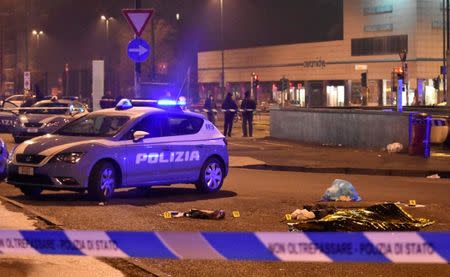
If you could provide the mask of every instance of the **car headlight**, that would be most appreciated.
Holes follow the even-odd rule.
[[[12,160],[14,156],[16,149],[18,146],[19,145],[15,145],[10,153],[9,153],[7,162],[10,163]]]
[[[26,116],[22,115],[20,117],[19,115],[18,122],[19,124],[22,128],[26,126],[23,124],[28,123],[28,120]]]
[[[60,123],[62,122],[58,121],[51,121],[45,124],[47,125],[44,126],[49,127],[56,127],[60,126]]]
[[[55,155],[55,156],[52,160],[52,161],[63,162],[74,164],[78,163],[80,160],[83,154],[84,153],[78,152],[71,152],[69,153],[62,153]]]

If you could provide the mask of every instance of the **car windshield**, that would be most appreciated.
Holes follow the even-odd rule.
[[[81,118],[70,123],[59,130],[57,134],[61,135],[72,136],[82,136],[105,137],[111,137],[118,133],[125,124],[129,121],[129,117],[125,116],[113,116],[102,114],[90,114]]]
[[[67,113],[69,105],[69,103],[53,102],[39,102],[32,105],[32,108],[43,108],[41,109],[25,110],[25,113],[40,114],[63,114]],[[63,109],[53,109],[55,108],[65,108]],[[46,109],[49,108],[51,109]]]

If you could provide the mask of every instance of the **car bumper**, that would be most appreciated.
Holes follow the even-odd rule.
[[[81,174],[81,172],[90,172],[86,169],[82,169],[78,164],[54,163],[48,163],[41,167],[30,165],[26,165],[9,163],[7,167],[7,183],[16,186],[32,186],[41,187],[45,189],[62,190],[82,190],[87,188],[88,182],[88,174]],[[32,173],[31,175],[29,170],[28,175],[22,173],[24,172],[19,173],[19,167],[27,168],[31,168]]]

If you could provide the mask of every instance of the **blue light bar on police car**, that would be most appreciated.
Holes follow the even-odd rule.
[[[158,100],[157,103],[160,106],[175,106],[186,105],[186,102],[182,101],[179,101],[167,99],[160,99],[162,100]]]
[[[122,99],[118,102],[116,106],[116,110],[124,110],[132,108],[133,106],[130,100],[125,98],[123,99]]]

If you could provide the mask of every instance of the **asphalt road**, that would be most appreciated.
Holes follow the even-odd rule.
[[[38,213],[65,229],[96,230],[171,231],[287,231],[287,225],[282,221],[283,215],[307,204],[315,203],[335,178],[342,178],[351,181],[364,200],[351,206],[364,206],[381,202],[406,202],[410,199],[414,199],[420,204],[424,204],[425,208],[407,208],[415,216],[433,219],[437,222],[425,230],[450,230],[450,206],[448,202],[450,193],[450,181],[446,179],[436,179],[397,177],[327,174],[267,171],[232,168],[221,192],[213,195],[198,195],[192,185],[182,185],[144,190],[120,190],[116,192],[113,199],[104,205],[87,200],[85,195],[68,192],[47,192],[38,200],[30,200],[21,195],[19,190],[4,183],[0,183],[0,195],[23,204],[28,209]],[[324,276],[450,276],[450,266],[444,265],[347,264],[289,263],[261,262],[183,261],[132,259],[134,263],[152,272],[161,272],[174,276],[305,276],[317,275]],[[205,209],[225,209],[227,213],[226,220],[214,221],[182,218],[174,219],[165,219],[159,215],[168,210],[186,211],[192,208]],[[261,142],[253,142],[252,146],[261,143],[260,147],[267,149],[283,149],[284,145],[272,145]],[[231,218],[230,213],[235,210],[240,211],[241,218]],[[7,135],[3,135],[7,142],[11,142]]]

